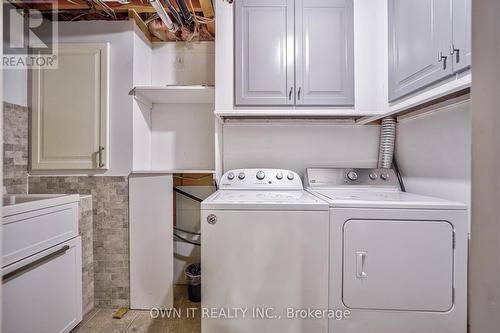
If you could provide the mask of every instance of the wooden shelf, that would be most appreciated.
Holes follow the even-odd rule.
[[[209,86],[194,85],[192,86],[137,86],[132,89],[129,94],[133,96],[138,102],[151,108],[152,108],[154,104],[213,104],[215,101],[215,87]]]

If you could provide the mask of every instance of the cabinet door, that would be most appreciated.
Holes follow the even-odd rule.
[[[454,71],[460,71],[469,67],[471,63],[471,0],[452,0],[453,12],[453,44],[450,49],[450,53],[452,56],[453,67]]]
[[[329,106],[354,104],[353,27],[353,0],[296,0],[296,73],[297,105],[322,105]]]
[[[236,105],[281,105],[294,104],[293,90],[294,86],[294,57],[293,53],[294,45],[293,39],[294,33],[294,0],[237,0],[235,4],[235,77]]]
[[[110,166],[108,160],[109,152],[108,137],[107,133],[108,111],[108,44],[58,44],[58,68],[33,70],[32,85],[32,105],[33,109],[32,130],[32,169],[36,170],[87,169],[106,169]]]
[[[349,220],[343,226],[343,302],[348,308],[392,310],[431,311],[449,311],[453,305],[453,266],[454,260],[453,237],[453,228],[450,223],[443,221],[395,221],[373,220]]]
[[[69,333],[82,319],[82,276],[81,253],[81,238],[77,237],[67,242],[46,250],[6,267],[1,271],[4,278],[2,285],[2,297],[3,301],[1,331],[5,333],[23,333],[27,332],[48,333]],[[26,316],[26,311],[29,311],[29,316]]]
[[[389,0],[389,100],[392,101],[437,81],[453,73],[453,66],[449,52],[452,35],[451,4],[450,0]]]

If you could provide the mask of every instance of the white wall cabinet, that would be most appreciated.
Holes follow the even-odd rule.
[[[235,105],[261,105],[334,106],[354,105],[353,4],[351,0],[241,0],[235,3]]]
[[[407,95],[469,67],[470,63],[470,0],[390,0],[388,9],[389,17],[389,102]]]
[[[453,38],[453,43],[450,49],[450,53],[452,56],[452,62],[455,71],[460,71],[470,67],[471,63],[471,20],[472,16],[471,7],[471,0],[452,0]]]
[[[33,70],[32,83],[32,157],[32,170],[93,169],[109,169],[108,116],[108,96],[109,44],[59,44],[58,63],[58,69],[41,69]]]

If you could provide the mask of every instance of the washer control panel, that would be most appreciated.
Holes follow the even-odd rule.
[[[373,187],[400,190],[399,182],[396,174],[393,169],[376,169],[354,168],[329,168],[309,168],[306,172],[306,186],[309,188],[326,188],[349,187]]]
[[[298,174],[290,170],[278,169],[238,169],[226,172],[221,178],[220,187],[222,189],[247,189],[292,190],[303,190],[303,184],[301,179]]]

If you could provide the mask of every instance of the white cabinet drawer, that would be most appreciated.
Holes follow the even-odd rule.
[[[3,223],[3,235],[4,233],[2,248],[3,257],[2,266],[4,267],[22,259],[75,237],[78,236],[78,202],[72,202],[70,203],[9,216],[4,216]]]
[[[2,311],[2,323],[1,332],[6,333],[68,333],[82,320],[82,291],[81,268],[81,238],[77,237],[67,242],[56,246],[18,262],[2,270],[2,275],[5,279],[2,283],[3,304]]]

